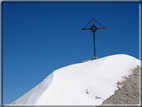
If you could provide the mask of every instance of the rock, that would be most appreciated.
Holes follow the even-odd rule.
[[[102,105],[103,107],[103,104],[140,104],[139,97],[140,96],[139,89],[140,91],[139,82],[141,81],[139,77],[140,77],[139,74],[140,76],[140,72],[142,69],[141,67],[137,66],[136,68],[132,70],[132,74],[128,75],[128,77],[124,76],[126,77],[122,77],[126,79],[122,82],[117,82],[118,88],[119,89],[114,92],[115,94],[111,96],[105,100],[103,101]],[[121,88],[120,86],[121,84]]]

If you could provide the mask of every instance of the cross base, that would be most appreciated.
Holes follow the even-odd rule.
[[[96,57],[95,55],[92,59],[94,60],[98,58]]]

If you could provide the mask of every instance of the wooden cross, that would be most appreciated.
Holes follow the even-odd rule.
[[[92,18],[93,22],[93,24],[91,28],[84,28],[81,30],[91,30],[93,33],[94,46],[94,55],[93,59],[97,59],[96,55],[95,44],[95,34],[96,30],[101,29],[107,29],[103,27],[104,28],[97,28],[94,23],[94,19],[95,20],[93,16],[93,20]],[[100,25],[102,26],[101,23]],[[89,23],[88,22],[88,24],[89,24]]]

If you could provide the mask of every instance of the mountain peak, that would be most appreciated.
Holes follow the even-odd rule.
[[[117,84],[119,82],[125,81],[123,77],[132,74],[132,69],[133,69],[138,66],[140,66],[140,61],[137,59],[131,56],[124,54],[116,54],[118,55],[113,55],[94,60],[89,61],[87,62],[74,64],[58,69],[53,72],[48,76],[39,84],[27,93],[12,103],[12,105],[15,104],[23,104],[44,105],[98,105],[103,104],[101,103],[115,93],[114,92],[118,89]]]

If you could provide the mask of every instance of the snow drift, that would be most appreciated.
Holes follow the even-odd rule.
[[[121,77],[127,76],[133,72],[130,71],[139,65],[140,67],[140,61],[137,59],[131,56],[123,54],[119,54],[115,55],[109,56],[102,58],[82,63],[75,64],[64,67],[56,70],[48,76],[39,84],[31,90],[21,97],[12,103],[11,105],[15,104],[15,105],[19,104],[38,105],[100,105],[105,100],[109,97],[114,94],[114,91],[118,89],[117,86],[117,82],[121,82],[125,79]]]

